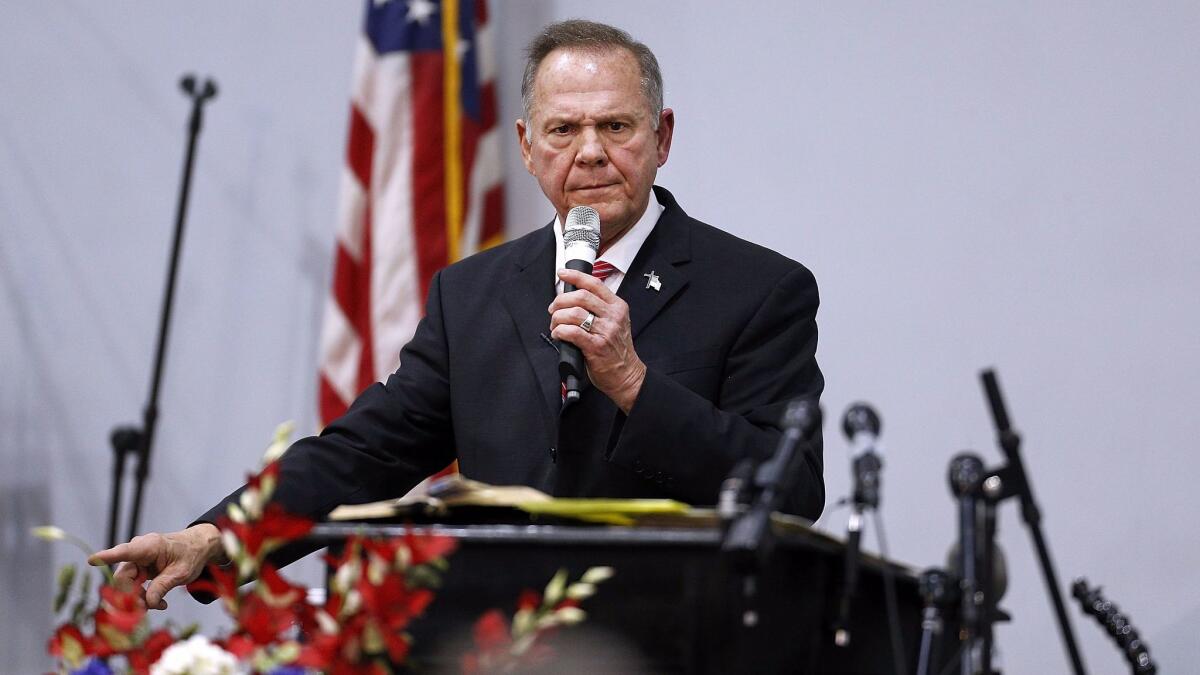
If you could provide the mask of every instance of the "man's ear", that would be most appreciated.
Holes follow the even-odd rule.
[[[664,108],[661,112],[659,118],[659,124],[656,134],[656,142],[658,158],[658,166],[662,167],[667,161],[672,143],[674,122],[674,111],[670,108]]]
[[[531,143],[528,137],[530,130],[524,119],[517,119],[515,123],[515,127],[518,143],[523,161],[528,172],[532,175],[534,174],[531,158]]]

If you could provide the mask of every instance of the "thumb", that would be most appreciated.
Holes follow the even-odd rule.
[[[163,598],[170,590],[184,581],[183,575],[179,574],[173,564],[157,576],[149,583],[146,589],[145,600],[147,607],[155,609],[166,609],[167,605]]]

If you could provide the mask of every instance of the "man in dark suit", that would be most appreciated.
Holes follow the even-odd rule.
[[[666,190],[652,186],[657,170],[668,160],[674,124],[673,110],[663,107],[661,77],[653,53],[620,30],[592,22],[570,21],[550,26],[531,44],[522,90],[526,114],[515,126],[524,163],[556,210],[554,224],[446,268],[431,283],[425,317],[401,355],[401,367],[383,383],[374,385],[319,436],[298,441],[283,458],[277,498],[288,510],[319,518],[340,504],[372,501],[398,495],[456,458],[464,475],[489,483],[530,485],[563,496],[670,497],[696,504],[713,504],[723,479],[741,458],[767,456],[777,444],[782,410],[794,397],[819,398],[824,382],[815,361],[817,292],[812,275],[800,264],[690,218]],[[146,536],[97,555],[104,562],[125,561],[117,575],[139,581],[156,572],[145,593],[148,606],[162,607],[166,590],[194,578],[207,561],[221,557],[215,522],[236,492],[184,532]],[[576,205],[595,207],[601,218],[600,258],[612,272],[605,280],[561,268],[561,224]],[[787,501],[789,511],[816,519],[824,503],[820,438],[806,449],[804,469]],[[591,385],[576,404],[563,408],[557,366],[559,343],[576,344],[585,358]],[[564,281],[579,290],[562,293]]]

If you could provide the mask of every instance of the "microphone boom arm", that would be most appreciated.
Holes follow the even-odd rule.
[[[1020,498],[1022,518],[1034,543],[1043,577],[1054,608],[1061,637],[1076,675],[1084,675],[1086,672],[1065,607],[1050,553],[1040,525],[1041,513],[1035,501],[1020,452],[1020,436],[1012,429],[996,375],[992,369],[985,369],[980,375],[996,429],[999,446],[1007,461],[998,469],[987,472],[982,482],[982,496],[993,506],[1015,495]],[[990,622],[992,616],[985,616],[985,620]]]

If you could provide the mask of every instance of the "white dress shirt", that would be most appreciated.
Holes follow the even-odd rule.
[[[647,206],[641,218],[615,243],[608,248],[598,259],[608,262],[615,270],[603,281],[609,289],[616,293],[621,283],[644,242],[652,231],[664,208],[657,200],[651,189]],[[557,271],[565,268],[566,259],[563,243],[562,221],[556,216],[554,231],[556,243],[555,274],[556,294],[562,292],[564,284],[557,276]]]

